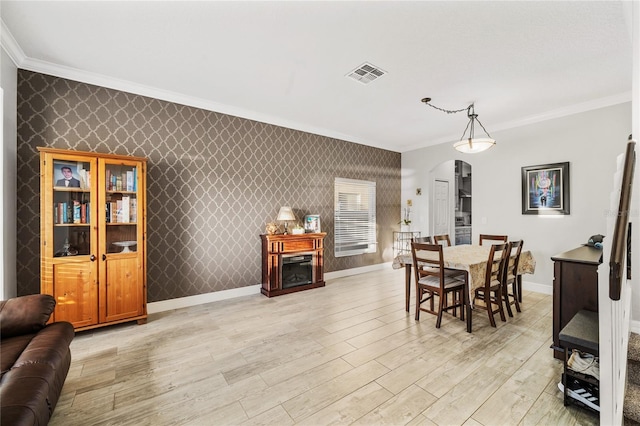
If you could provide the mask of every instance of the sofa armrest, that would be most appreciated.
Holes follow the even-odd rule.
[[[17,297],[0,302],[0,336],[3,338],[16,336],[24,334],[34,333],[44,328],[52,313],[55,307],[56,302],[52,296],[43,294],[32,295]]]

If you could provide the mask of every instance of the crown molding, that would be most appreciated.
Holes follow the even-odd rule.
[[[2,48],[18,68],[26,60],[26,55],[13,36],[2,19],[0,19],[0,44]]]
[[[0,20],[0,45],[5,51],[18,68],[126,92],[179,104],[234,116],[341,140],[387,150],[403,153],[431,146],[458,141],[457,137],[453,135],[437,139],[424,143],[415,144],[398,149],[392,149],[378,141],[366,140],[328,129],[295,122],[267,114],[215,102],[201,98],[182,94],[100,74],[27,57],[1,18]],[[631,91],[589,101],[503,123],[492,124],[492,132],[500,131],[602,108],[632,101]]]
[[[353,136],[333,131],[329,129],[317,127],[291,121],[278,117],[242,108],[227,105],[196,97],[186,95],[175,92],[144,85],[133,82],[75,68],[56,64],[49,62],[25,57],[21,62],[19,68],[31,71],[50,75],[130,93],[188,106],[279,126],[305,132],[387,150],[397,151],[389,148],[381,143],[361,140]]]
[[[356,137],[327,129],[294,122],[271,115],[218,103],[208,100],[140,84],[100,74],[40,60],[28,58],[13,36],[2,19],[0,17],[0,45],[7,53],[15,65],[19,68],[85,83],[104,87],[179,104],[257,121],[314,134],[379,148],[389,150],[383,143],[362,140]]]

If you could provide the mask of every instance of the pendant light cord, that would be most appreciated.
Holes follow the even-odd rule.
[[[448,114],[461,113],[459,112],[467,111],[467,114],[470,119],[462,135],[461,140],[463,139],[469,127],[472,123],[476,121],[481,127],[487,136],[491,138],[490,134],[488,132],[484,127],[477,117],[474,111],[474,103],[471,104],[465,108],[457,110],[449,110],[442,108],[436,106],[430,103],[431,98],[423,98],[421,101],[427,105],[437,110],[444,112]],[[470,137],[473,133],[473,127],[470,135]]]
[[[431,107],[437,110],[444,112],[448,114],[458,113],[460,112],[467,111],[474,106],[472,104],[465,108],[457,110],[449,110],[435,106],[430,103],[431,99],[432,98],[424,98],[423,97],[422,102]]]

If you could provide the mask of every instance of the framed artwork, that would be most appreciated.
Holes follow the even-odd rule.
[[[522,214],[543,215],[568,215],[570,212],[570,193],[569,162],[522,167]]]
[[[78,163],[72,162],[54,161],[54,174],[53,172],[54,180],[54,186],[59,187],[85,188],[84,176],[81,176],[78,170]]]
[[[319,215],[306,215],[305,218],[304,224],[305,232],[308,233],[317,233],[321,232],[320,222],[320,218]]]

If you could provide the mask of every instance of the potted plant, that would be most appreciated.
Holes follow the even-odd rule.
[[[406,208],[403,208],[403,212],[401,221],[399,223],[401,226],[401,231],[404,232],[409,232],[410,230],[411,219],[410,218],[410,210],[407,206]]]

